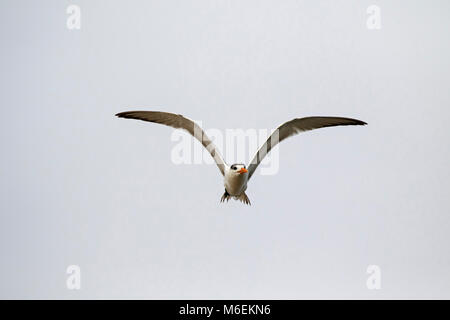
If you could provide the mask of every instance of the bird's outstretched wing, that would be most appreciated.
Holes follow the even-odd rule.
[[[271,150],[276,145],[280,142],[289,137],[297,134],[301,132],[325,127],[353,125],[366,125],[367,123],[356,119],[337,117],[306,117],[304,118],[300,118],[294,119],[283,124],[277,128],[261,147],[256,154],[248,166],[249,175],[248,178],[249,180],[258,166],[264,158]]]
[[[154,111],[127,111],[116,114],[117,117],[124,118],[135,119],[162,124],[168,126],[178,129],[183,129],[190,133],[195,138],[202,143],[202,145],[206,148],[213,158],[222,174],[224,175],[226,165],[221,155],[216,149],[216,147],[201,128],[196,123],[189,119],[182,116],[182,115],[164,112]]]

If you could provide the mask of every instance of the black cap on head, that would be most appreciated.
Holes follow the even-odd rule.
[[[233,164],[229,167],[233,170],[237,170],[237,166],[245,168],[246,167],[245,164],[240,163],[237,163]]]

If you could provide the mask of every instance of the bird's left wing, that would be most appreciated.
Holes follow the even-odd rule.
[[[300,118],[294,119],[283,124],[277,128],[258,151],[248,166],[249,175],[248,178],[249,180],[258,166],[264,158],[271,150],[276,145],[280,142],[289,137],[297,134],[301,132],[321,128],[335,126],[360,125],[366,125],[367,123],[356,119],[337,117],[306,117],[304,118]]]
[[[195,138],[202,143],[202,145],[206,148],[213,158],[222,174],[224,175],[226,165],[221,155],[216,149],[216,147],[202,129],[196,123],[189,119],[182,116],[183,115],[164,112],[154,111],[127,111],[116,114],[117,117],[124,118],[135,119],[162,124],[168,126],[178,129],[183,129],[190,133]]]

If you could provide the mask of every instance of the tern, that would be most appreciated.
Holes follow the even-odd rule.
[[[248,182],[265,156],[277,144],[287,138],[302,132],[320,128],[336,126],[361,125],[365,125],[368,123],[356,119],[340,117],[318,116],[299,118],[294,119],[284,123],[277,128],[266,141],[257,152],[248,167],[241,163],[235,163],[230,166],[226,164],[216,147],[201,128],[193,121],[179,114],[156,111],[125,111],[115,115],[120,118],[134,119],[156,123],[187,131],[205,147],[213,158],[220,171],[224,178],[224,183],[225,191],[219,202],[229,201],[230,197],[246,204],[251,205],[250,201],[245,192],[246,191]]]

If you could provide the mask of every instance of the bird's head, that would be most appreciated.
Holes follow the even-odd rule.
[[[248,174],[248,170],[247,170],[245,165],[243,164],[234,164],[230,166],[230,171],[233,173],[240,175],[244,175]]]

